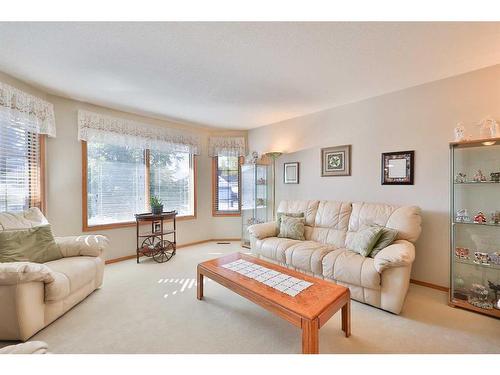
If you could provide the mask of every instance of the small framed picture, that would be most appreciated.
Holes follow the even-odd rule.
[[[284,163],[284,183],[287,184],[298,184],[299,182],[299,162],[290,162],[288,163]]]
[[[351,176],[351,145],[344,145],[340,146],[325,148],[321,148],[321,167],[322,165],[321,175],[322,177],[333,176]]]
[[[154,226],[153,231],[154,233],[161,232],[161,223],[159,222],[154,222]]]
[[[399,152],[390,152],[382,154],[381,181],[382,185],[414,185],[414,151],[401,151]]]

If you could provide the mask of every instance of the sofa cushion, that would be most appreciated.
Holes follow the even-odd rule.
[[[305,240],[304,235],[304,227],[305,219],[300,217],[298,218],[287,216],[282,216],[281,219],[280,230],[278,236],[280,238],[286,238],[298,240]]]
[[[284,216],[287,216],[297,218],[304,218],[304,212],[295,213],[281,212],[277,212],[276,217],[276,223],[277,231],[279,234],[283,215]]]
[[[285,253],[286,249],[295,244],[301,242],[301,241],[284,238],[272,237],[266,237],[268,238],[260,239],[256,240],[254,249],[257,253],[262,255],[267,258],[275,260],[284,264],[286,261]]]
[[[51,297],[55,295],[63,298],[66,296],[75,292],[93,280],[97,280],[98,267],[97,260],[99,258],[83,256],[79,256],[77,257],[73,257],[65,258],[45,263],[57,276],[55,282],[58,285],[53,285]],[[67,287],[64,286],[65,279],[67,283]]]
[[[322,261],[325,255],[334,250],[336,248],[331,245],[319,243],[314,241],[298,241],[298,243],[290,245],[285,251],[285,263],[300,270],[313,273],[313,274],[322,275],[323,271]]]
[[[370,253],[369,256],[373,258],[382,250],[393,243],[397,237],[398,231],[394,229],[384,227],[380,227],[382,228],[381,235],[377,242]]]
[[[314,227],[337,229],[338,230],[347,231],[348,227],[349,219],[352,210],[352,206],[350,202],[324,201],[320,201],[318,207],[314,223]]]
[[[31,228],[36,226],[48,224],[47,220],[39,209],[35,207],[32,207],[25,211],[20,213],[14,213],[4,212],[0,213],[0,230],[11,230],[24,229]]]
[[[361,286],[367,288],[380,290],[381,286],[381,280],[380,275],[374,267],[374,259],[365,257],[357,253],[344,248],[337,249],[325,255],[322,262],[323,268],[323,277],[346,283]]]
[[[315,219],[319,203],[318,200],[305,201],[299,200],[300,201],[285,200],[281,201],[276,212],[299,213],[303,212],[305,216],[305,224],[308,226],[313,226]]]
[[[50,224],[30,228],[14,230],[8,230],[0,231],[0,262],[28,262],[43,263],[62,258],[62,254],[53,237]]]
[[[363,228],[349,236],[346,241],[346,247],[351,250],[356,252],[365,257],[369,255],[379,239],[382,234],[382,226],[373,225],[368,227]]]

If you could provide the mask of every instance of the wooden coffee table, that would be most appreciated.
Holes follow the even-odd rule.
[[[320,279],[315,278],[257,258],[239,253],[235,253],[198,264],[197,269],[197,296],[198,300],[203,300],[203,280],[204,276],[209,278],[281,317],[296,326],[302,329],[302,353],[307,354],[319,354],[319,330],[337,311],[342,310],[342,329],[348,338],[351,332],[350,303],[350,294],[349,289]],[[242,259],[299,279],[314,283],[313,285],[304,290],[294,297],[285,294],[262,283],[231,270],[225,269],[222,265],[238,260]]]

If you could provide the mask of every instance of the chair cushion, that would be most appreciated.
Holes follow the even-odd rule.
[[[374,259],[372,258],[365,257],[355,252],[343,248],[327,253],[323,259],[323,277],[346,283],[372,289],[381,289],[381,280],[380,275],[374,267]]]
[[[300,270],[313,273],[313,274],[322,275],[323,271],[322,261],[325,255],[334,250],[336,248],[331,245],[319,243],[314,241],[298,241],[298,243],[290,245],[285,251],[286,264]]]
[[[45,288],[49,290],[49,293],[46,289],[46,299],[51,300],[58,300],[66,296],[75,292],[93,280],[97,280],[98,266],[95,257],[80,256],[74,257],[65,258],[45,263],[55,274],[55,280],[52,285],[48,284]]]

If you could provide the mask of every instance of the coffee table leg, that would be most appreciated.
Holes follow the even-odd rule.
[[[203,298],[203,275],[198,269],[197,274],[197,298],[198,300],[202,300]]]
[[[318,319],[310,320],[302,319],[302,354],[319,354],[319,324]]]
[[[349,298],[346,303],[342,308],[342,313],[341,311],[342,317],[342,329],[345,333],[345,336],[348,337],[351,335],[351,302]]]

